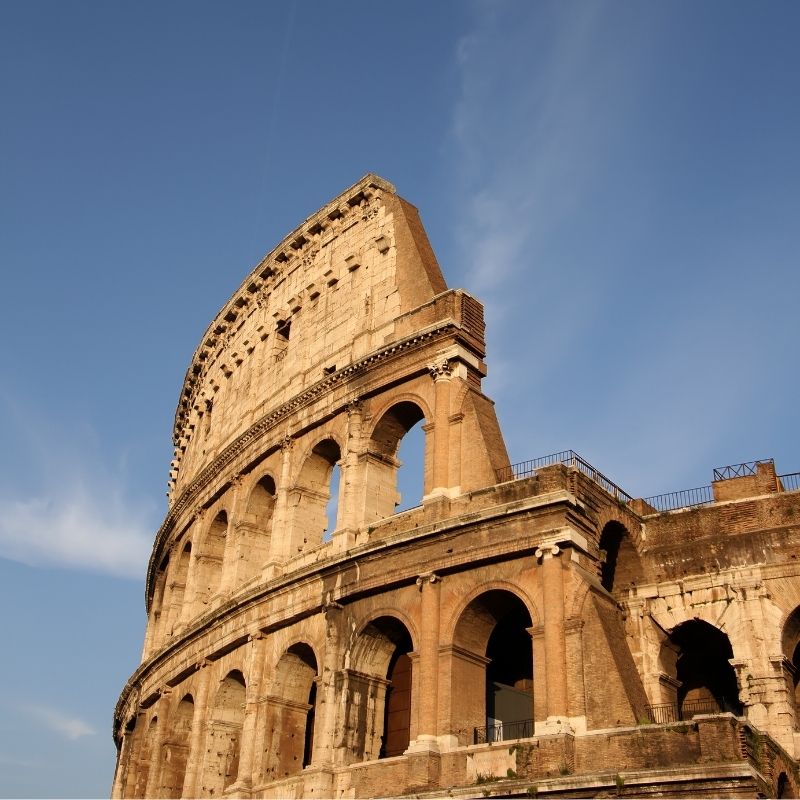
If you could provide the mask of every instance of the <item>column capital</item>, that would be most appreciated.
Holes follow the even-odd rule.
[[[348,402],[346,406],[346,411],[349,416],[362,413],[364,408],[364,404],[363,400],[359,397],[355,397]]]
[[[535,552],[535,556],[537,560],[541,561],[558,556],[565,551],[556,544],[548,544],[546,545],[540,545]]]
[[[421,592],[423,585],[428,584],[434,584],[441,581],[442,577],[432,572],[427,572],[429,573],[424,573],[417,577],[416,584],[419,588]]]
[[[426,366],[431,376],[435,382],[441,380],[449,380],[452,376],[453,368],[451,359],[446,356],[439,356],[433,361],[427,364]]]
[[[291,435],[287,433],[279,442],[279,446],[282,452],[285,454],[291,451],[294,446],[294,440]]]

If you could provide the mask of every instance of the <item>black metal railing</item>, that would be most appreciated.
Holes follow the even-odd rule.
[[[709,485],[645,498],[644,502],[661,512],[672,510],[701,506],[714,502],[712,487]]]
[[[630,503],[633,498],[594,467],[573,450],[566,450],[544,456],[531,460],[509,465],[497,470],[496,474],[498,483],[529,477],[535,474],[538,469],[556,464],[560,464],[577,469],[622,503]]]
[[[794,473],[790,473],[778,476],[784,491],[792,491],[800,489],[800,472],[796,472]]]
[[[736,704],[722,697],[719,702],[713,697],[699,700],[687,701],[681,704],[657,704],[645,706],[650,723],[656,724],[664,724],[688,720],[699,714],[711,714],[727,712],[740,713]]]
[[[473,728],[473,744],[481,744],[492,743],[516,739],[529,738],[534,735],[534,720],[530,719],[510,722],[497,722],[491,725]]]
[[[733,478],[751,476],[756,475],[758,465],[763,464],[774,464],[774,459],[769,459],[757,460],[713,469],[714,481],[727,480]]]

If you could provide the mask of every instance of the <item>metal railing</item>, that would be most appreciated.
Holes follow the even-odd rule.
[[[790,473],[778,476],[784,491],[792,491],[800,489],[800,472],[796,472],[794,473]]]
[[[714,481],[726,480],[739,477],[753,476],[757,474],[757,467],[761,464],[774,464],[774,459],[769,459],[757,460],[713,469]]]
[[[711,714],[729,712],[738,713],[737,704],[731,702],[726,698],[721,698],[719,702],[713,698],[700,699],[702,700],[686,701],[681,704],[656,704],[646,706],[646,711],[650,722],[654,724],[664,724],[688,720],[699,714]]]
[[[560,464],[577,469],[622,503],[630,503],[633,498],[594,467],[573,450],[566,450],[544,456],[531,460],[509,465],[497,470],[496,474],[498,483],[524,478],[534,475],[538,469],[556,464]]]
[[[473,744],[482,744],[500,742],[514,739],[529,738],[534,735],[534,720],[530,719],[510,722],[498,722],[491,725],[473,728]]]
[[[705,505],[714,502],[711,485],[701,487],[673,492],[645,498],[644,502],[661,512],[685,508],[690,508]]]

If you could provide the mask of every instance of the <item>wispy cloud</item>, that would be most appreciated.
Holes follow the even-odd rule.
[[[92,430],[79,430],[80,444],[69,439],[76,432],[53,429],[52,422],[36,418],[35,413],[6,397],[0,398],[5,401],[5,424],[14,423],[13,436],[18,439],[17,456],[21,463],[20,473],[29,476],[28,482],[14,485],[14,475],[6,477],[4,490],[0,494],[0,557],[39,567],[59,567],[97,572],[125,578],[142,579],[153,538],[153,510],[151,501],[137,502],[126,489],[128,479],[123,454],[113,469],[105,463]]]
[[[127,578],[141,578],[149,553],[152,535],[140,513],[132,509],[118,491],[91,490],[79,481],[72,483],[68,493],[61,489],[53,496],[16,500],[0,499],[0,556],[34,566],[57,566],[90,570]]]
[[[32,769],[36,769],[42,766],[41,762],[26,758],[4,753],[0,753],[0,766],[9,768]]]
[[[52,708],[44,706],[27,706],[23,710],[50,730],[72,740],[76,740],[84,736],[95,735],[96,731],[85,721],[77,717],[72,717]]]

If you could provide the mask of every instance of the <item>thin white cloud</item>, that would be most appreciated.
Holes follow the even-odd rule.
[[[142,579],[153,539],[153,503],[135,501],[125,489],[129,479],[122,454],[117,465],[112,467],[105,464],[94,432],[85,426],[67,430],[8,397],[4,397],[7,425],[13,422],[13,433],[18,439],[19,458],[27,458],[20,471],[28,480],[14,487],[11,474],[0,496],[0,557],[38,567],[57,567],[97,572],[125,578]],[[80,443],[70,438],[80,436]]]
[[[36,720],[52,731],[72,740],[76,740],[84,736],[95,735],[96,731],[85,721],[77,717],[72,717],[50,707],[34,705],[25,707],[22,711],[25,711]]]
[[[41,762],[4,753],[0,753],[0,766],[11,768],[34,769],[40,768],[42,766]]]
[[[93,491],[84,484],[73,484],[68,494],[59,488],[57,496],[39,496],[20,500],[0,499],[0,556],[34,566],[51,566],[84,569],[127,578],[141,578],[148,558],[152,535],[140,513],[129,507],[120,494],[112,490],[109,494],[99,488]]]

